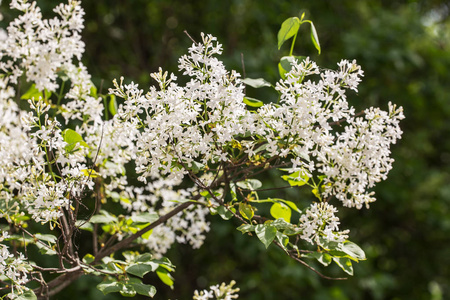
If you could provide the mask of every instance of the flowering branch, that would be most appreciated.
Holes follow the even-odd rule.
[[[213,36],[202,34],[200,43],[194,41],[187,54],[179,58],[179,70],[191,79],[184,85],[177,84],[177,77],[161,70],[150,75],[157,82],[145,94],[134,81],[126,85],[123,78],[114,81],[108,95],[99,95],[81,59],[85,47],[80,38],[84,14],[79,1],[73,0],[55,7],[55,18],[45,20],[35,2],[12,0],[11,7],[22,14],[8,25],[5,39],[0,45],[0,146],[0,164],[0,218],[9,225],[0,228],[0,273],[12,299],[20,296],[47,298],[56,294],[82,275],[101,276],[104,280],[97,286],[103,293],[118,292],[125,296],[143,295],[153,297],[157,291],[155,287],[142,281],[146,273],[155,272],[164,283],[172,287],[174,266],[164,255],[174,243],[186,243],[197,249],[202,245],[210,228],[207,216],[216,214],[225,220],[234,219],[241,223],[237,230],[257,238],[267,247],[274,243],[291,258],[325,278],[331,279],[306,263],[304,259],[313,259],[326,266],[334,262],[347,274],[353,275],[352,263],[366,259],[364,251],[349,239],[350,231],[340,228],[341,222],[337,216],[339,206],[361,209],[376,201],[371,188],[386,177],[392,166],[389,149],[402,135],[398,122],[404,118],[402,109],[390,103],[387,111],[371,107],[359,113],[346,101],[348,90],[356,91],[364,73],[355,61],[340,60],[336,70],[322,69],[309,58],[299,60],[292,54],[300,25],[307,23],[311,26],[312,42],[320,54],[320,44],[312,22],[303,17],[286,19],[278,34],[278,48],[292,38],[290,54],[280,60],[280,80],[274,85],[262,79],[240,78],[239,72],[227,70],[218,57],[222,52],[222,46]],[[259,192],[299,187],[310,191],[312,201],[308,206],[294,199],[261,198]],[[237,291],[232,284],[212,287],[194,295],[194,299],[235,299]],[[253,87],[272,87],[279,93],[278,103],[269,103],[245,96],[246,85]],[[27,257],[29,251],[38,251],[43,255],[56,255],[60,266],[44,267],[29,263]],[[78,233],[81,229],[90,235],[92,247],[84,253],[78,253],[81,242]],[[266,182],[257,180],[268,174],[279,177],[287,184],[265,187]],[[270,213],[257,215],[258,207],[268,205]],[[40,288],[32,290],[27,286],[32,279],[40,284]],[[27,92],[20,94],[19,83],[26,79]],[[41,234],[42,226],[50,227],[50,233]],[[18,240],[25,246],[25,255],[20,252]],[[47,283],[50,273],[61,274]],[[139,184],[130,184],[130,177],[138,178]],[[133,251],[136,247],[146,247],[146,252]],[[28,101],[27,110],[20,109],[25,105],[19,101]],[[16,235],[14,227],[27,234]]]

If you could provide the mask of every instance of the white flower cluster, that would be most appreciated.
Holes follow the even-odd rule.
[[[241,290],[238,288],[232,288],[236,283],[233,279],[227,286],[224,282],[220,286],[218,285],[210,286],[209,290],[205,290],[198,292],[200,291],[195,290],[193,300],[205,300],[212,299],[223,300],[227,300],[238,299],[240,295],[236,294]]]
[[[172,200],[191,198],[186,191],[179,189],[174,193],[172,187],[181,182],[160,178],[143,188],[133,187],[128,184],[125,165],[136,158],[136,138],[139,131],[114,120],[104,122],[102,117],[104,108],[100,98],[92,96],[92,83],[85,67],[78,62],[85,48],[79,34],[83,26],[83,12],[79,1],[69,1],[66,5],[60,4],[54,10],[58,17],[45,20],[35,2],[21,1],[11,1],[11,7],[22,11],[21,15],[8,25],[7,34],[0,45],[0,144],[0,198],[2,202],[0,217],[10,220],[13,215],[28,215],[38,223],[57,222],[62,215],[62,208],[70,210],[74,201],[80,201],[84,191],[94,187],[93,176],[89,176],[92,161],[99,162],[97,174],[105,180],[105,194],[110,195],[119,192],[123,195],[121,203],[132,214],[141,211],[156,211],[162,215],[176,205]],[[204,232],[209,231],[209,224],[204,220],[208,211],[204,208],[193,206],[157,230],[148,241],[149,247],[160,257],[175,241],[188,243],[198,248],[204,240]],[[12,259],[2,239],[1,244],[3,272],[18,285],[24,282],[17,272],[26,272],[20,266],[23,262],[23,256]],[[22,74],[32,85],[33,95],[23,100],[28,100],[31,111],[21,111],[16,101],[15,85]],[[84,141],[70,146],[65,140],[62,125],[55,119],[62,116],[67,124],[72,118],[84,121],[74,131],[82,136]],[[69,91],[58,98],[58,104],[49,98],[48,93],[57,91],[61,83],[71,82]],[[154,242],[164,235],[164,239]]]
[[[0,277],[4,276],[10,280],[12,284],[12,296],[20,294],[27,289],[23,286],[28,282],[28,278],[27,274],[30,269],[29,265],[25,262],[25,258],[22,253],[18,253],[17,257],[14,257],[14,255],[8,251],[7,245],[0,244]],[[5,239],[9,238],[9,234],[5,231],[0,230],[0,243],[2,243]]]
[[[226,70],[222,62],[212,55],[221,53],[221,45],[215,42],[215,38],[209,35],[202,35],[203,43],[195,44],[189,49],[189,56],[183,56],[180,60],[179,69],[193,78],[183,88],[174,82],[176,77],[162,72],[151,74],[159,85],[159,90],[152,86],[146,95],[133,83],[126,85],[115,82],[115,89],[111,89],[110,93],[125,99],[125,103],[120,106],[116,119],[124,123],[143,127],[141,131],[136,134],[136,158],[137,172],[142,174],[140,179],[144,181],[148,177],[158,177],[162,175],[167,175],[171,178],[182,178],[186,172],[185,167],[191,168],[196,161],[205,165],[211,162],[226,161],[230,158],[222,146],[226,143],[231,142],[237,135],[246,133],[246,128],[254,123],[243,102],[243,85],[236,79],[240,76],[234,71],[230,73]]]
[[[256,148],[264,144],[264,151],[257,154],[267,157],[286,158],[291,165],[291,172],[300,171],[312,178],[322,178],[317,194],[321,200],[334,194],[346,206],[359,208],[374,201],[373,193],[367,190],[385,178],[392,166],[389,147],[401,136],[399,121],[404,118],[402,110],[390,104],[388,113],[375,107],[364,111],[364,117],[357,117],[354,107],[348,104],[345,90],[350,89],[356,91],[363,73],[359,65],[354,61],[341,60],[338,64],[338,71],[322,70],[308,58],[302,61],[295,61],[284,79],[277,82],[276,89],[280,94],[279,104],[266,104],[255,111],[245,110],[243,87],[236,72],[228,72],[214,56],[221,53],[221,47],[211,35],[202,35],[202,43],[194,44],[189,50],[189,55],[181,57],[179,69],[192,78],[184,88],[175,83],[176,76],[161,72],[151,75],[159,84],[159,90],[152,86],[146,95],[136,84],[123,85],[122,79],[110,92],[125,100],[116,119],[123,127],[140,129],[132,134],[136,139],[136,152],[137,172],[142,174],[140,179],[145,181],[148,176],[157,177],[161,174],[180,179],[197,162],[206,165],[219,162],[231,162],[233,142],[240,141],[242,136],[252,136],[253,140],[247,139],[241,142],[250,158],[256,154]],[[322,203],[322,212],[329,211],[333,214],[320,214],[322,222],[329,223],[325,235],[331,238],[333,231],[338,232],[338,223],[334,208]],[[311,241],[311,230],[317,227],[310,215],[302,215],[301,220],[305,239]],[[333,240],[342,240],[345,236],[337,233]],[[346,125],[343,130],[333,128],[341,123]],[[317,208],[313,206],[306,212],[311,213]]]
[[[348,237],[349,230],[339,231],[339,220],[335,215],[337,209],[326,202],[316,203],[312,204],[300,218],[299,227],[301,231],[300,237],[306,241],[320,245],[321,243],[320,239],[323,238],[328,241],[341,242],[345,241]]]
[[[35,83],[38,90],[54,91],[59,87],[56,82],[59,72],[66,72],[71,77],[73,70],[66,70],[66,66],[71,65],[73,57],[80,59],[84,49],[84,44],[81,40],[80,32],[83,27],[83,12],[80,6],[80,1],[70,1],[66,5],[60,4],[53,10],[60,16],[52,19],[43,19],[40,9],[34,1],[30,3],[25,0],[11,0],[10,8],[24,12],[10,23],[7,29],[7,37],[0,45],[0,69],[9,74],[11,83],[17,83],[17,79],[25,72],[27,80]]]
[[[171,218],[165,223],[153,229],[151,235],[143,241],[155,257],[160,257],[166,253],[175,242],[185,244],[189,244],[194,248],[199,248],[203,243],[205,239],[205,233],[210,231],[210,223],[206,221],[206,217],[209,213],[208,209],[202,206],[191,206]],[[196,187],[188,189],[182,189],[174,190],[173,187],[181,184],[181,180],[169,180],[161,178],[145,185],[145,188],[128,187],[121,194],[123,207],[129,210],[134,214],[138,212],[155,212],[161,215],[168,213],[181,203],[190,200],[193,194],[197,194],[198,190]],[[201,197],[199,201],[204,200]],[[125,200],[126,199],[131,199],[131,201]]]

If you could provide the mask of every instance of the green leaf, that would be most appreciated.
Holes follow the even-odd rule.
[[[101,175],[94,170],[92,169],[83,169],[79,171],[84,175],[84,176],[92,178],[95,178]]]
[[[282,233],[277,231],[276,234],[276,238],[278,242],[285,251],[287,251],[287,249],[286,247],[289,242],[289,237]]]
[[[30,289],[19,295],[16,294],[15,297],[11,297],[11,299],[18,300],[37,300],[37,298],[33,291]],[[8,294],[11,295],[13,294]]]
[[[144,263],[149,262],[152,260],[153,256],[149,253],[144,253],[136,257],[136,262],[140,262]]]
[[[157,275],[163,283],[167,285],[173,289],[173,283],[174,285],[173,277],[169,274],[167,270],[162,268],[159,268],[156,272]]]
[[[191,162],[191,166],[187,168],[187,169],[191,171],[195,174],[205,169],[205,165],[199,162],[193,161]]]
[[[243,234],[248,232],[252,232],[255,231],[255,225],[245,224],[243,224],[236,229],[240,231],[243,233]]]
[[[44,93],[36,88],[35,84],[32,84],[30,88],[28,89],[26,93],[21,96],[21,100],[22,99],[26,100],[34,98],[36,100],[38,100],[40,96],[41,97],[44,99],[47,99],[51,97],[51,92],[44,90]]]
[[[53,235],[49,234],[42,234],[38,233],[34,236],[40,240],[45,241],[51,243],[55,243],[57,241],[57,237]]]
[[[84,263],[88,264],[92,263],[95,259],[95,257],[93,255],[88,253],[88,254],[85,255],[82,260],[83,260]]]
[[[160,258],[162,259],[157,259],[153,260],[153,262],[157,263],[161,266],[160,267],[164,268],[169,271],[174,271],[175,266],[174,266],[168,258],[164,257]]]
[[[108,97],[110,97],[110,99],[108,107],[111,114],[113,117],[117,112],[117,101],[115,95],[112,94]]]
[[[149,239],[149,238],[151,235],[153,231],[153,230],[154,229],[150,230],[145,233],[140,237],[145,240]]]
[[[302,171],[298,171],[291,174],[281,176],[282,179],[286,181],[292,186],[302,186],[306,184],[309,180],[309,176],[304,172]]]
[[[286,76],[285,75],[287,72],[283,67],[280,62],[278,65],[279,74],[282,79],[286,79]]]
[[[159,217],[157,213],[140,213],[142,214],[138,214],[131,217],[131,220],[136,223],[152,223],[158,219]]]
[[[137,293],[141,295],[148,296],[153,298],[157,291],[155,287],[151,285],[140,283],[131,283]]]
[[[315,189],[312,189],[312,194],[313,192],[314,196],[321,200],[322,199],[319,191],[317,188],[313,188]]]
[[[98,289],[105,295],[109,293],[115,292],[119,292],[121,290],[122,286],[119,282],[111,280],[107,280],[97,285],[97,289]]]
[[[329,254],[325,253],[319,253],[321,254],[319,258],[317,260],[322,264],[325,266],[327,266],[332,262],[332,258]]]
[[[67,129],[62,132],[62,136],[64,140],[67,144],[64,149],[68,152],[72,152],[76,146],[78,144],[85,147],[89,147],[83,139],[81,135],[73,130],[71,129]]]
[[[366,256],[364,251],[356,244],[352,242],[348,241],[346,241],[338,246],[338,250],[339,250],[345,253],[351,258],[356,259],[356,261],[361,260],[366,260]]]
[[[262,78],[253,79],[251,78],[244,78],[246,79],[242,79],[242,82],[254,88],[268,87],[272,86],[271,83]]]
[[[315,47],[318,51],[319,56],[321,52],[321,49],[319,39],[314,25],[312,21],[310,21],[311,29],[311,38],[313,43]]]
[[[257,108],[262,106],[265,104],[262,101],[254,98],[248,97],[244,97],[243,100],[243,102],[247,105],[251,107],[253,107]]]
[[[40,253],[44,255],[56,255],[57,253],[56,251],[51,248],[47,247],[49,246],[44,246],[44,245],[40,243],[37,243],[35,244],[39,250]]]
[[[90,93],[89,95],[95,98],[99,97],[98,96],[98,91],[96,87],[92,81],[90,80],[89,82],[91,86],[90,89]],[[67,81],[69,79],[66,74],[62,74],[67,78],[62,78],[61,74],[58,74],[63,81]]]
[[[347,258],[333,257],[333,261],[335,261],[338,266],[345,272],[350,275],[353,276],[353,269],[351,261],[349,258]]]
[[[278,219],[277,219],[270,223],[273,226],[278,230],[283,230],[290,229],[294,230],[294,226],[290,223],[288,223],[282,218]]]
[[[218,214],[225,220],[228,220],[232,218],[233,217],[233,213],[230,210],[223,206],[219,206],[217,209]]]
[[[237,197],[236,188],[236,184],[232,182],[230,185],[230,193],[232,197],[233,202],[234,201],[237,201],[238,200]]]
[[[255,231],[257,236],[261,242],[265,245],[265,246],[267,250],[268,247],[273,241],[276,236],[277,230],[275,227],[267,224],[260,224],[256,226]]]
[[[262,185],[262,184],[259,180],[255,179],[245,179],[247,180],[237,182],[236,185],[239,187],[243,189],[247,189],[253,191],[261,187]]]
[[[108,212],[102,210],[100,215],[94,215],[89,221],[89,222],[94,223],[113,223],[118,221],[117,217],[108,213]]]
[[[120,294],[125,297],[134,297],[136,294],[136,292],[133,286],[134,285],[128,284],[121,284],[121,287]]]
[[[280,219],[280,218],[284,219],[287,223],[290,223],[291,217],[291,209],[286,205],[282,203],[276,202],[271,207],[270,212],[272,216],[276,219]]]
[[[294,202],[282,199],[279,199],[287,205],[293,210],[297,212],[301,213],[301,211],[296,205]]]
[[[93,232],[93,228],[92,224],[86,221],[82,220],[77,220],[75,224],[76,227],[80,229],[88,231]]]
[[[300,27],[301,23],[301,22],[297,17],[293,17],[285,20],[282,24],[277,36],[278,42],[278,49],[280,49],[284,42],[296,35]]]
[[[250,220],[253,218],[254,214],[254,210],[252,206],[250,204],[244,203],[240,202],[242,203],[239,203],[239,211],[243,218]]]
[[[159,266],[159,264],[151,262],[146,262],[148,263],[140,263],[131,265],[126,268],[126,272],[139,277],[143,279],[143,276],[149,272],[153,272],[157,270]]]
[[[278,66],[280,75],[284,80],[285,78],[285,74],[292,70],[292,64],[295,63],[295,60],[300,61],[301,61],[306,58],[304,57],[306,56],[285,56],[281,58],[279,63]]]
[[[315,252],[311,252],[313,253],[308,253],[301,256],[304,257],[311,258],[315,259],[321,263],[322,265],[327,266],[332,262],[332,258],[329,254],[325,253]]]

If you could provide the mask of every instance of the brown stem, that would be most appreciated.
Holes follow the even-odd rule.
[[[42,292],[42,288],[38,288],[34,290],[34,291],[36,295],[39,300],[47,299],[50,297],[55,295],[71,284],[74,281],[80,277],[84,273],[82,269],[77,269],[75,271],[63,274],[48,283],[46,287],[47,292],[45,294]]]
[[[107,256],[121,249],[128,247],[133,241],[152,229],[165,222],[180,212],[184,210],[195,202],[186,202],[181,204],[165,215],[161,216],[159,219],[132,235],[109,248],[103,248],[98,254],[95,258],[94,262],[92,264],[98,263],[102,258]],[[196,196],[193,200],[197,200],[200,196]]]
[[[347,278],[345,277],[338,278],[334,277],[329,277],[325,275],[324,275],[308,264],[299,258],[298,259],[297,255],[290,252],[284,249],[281,245],[281,244],[276,241],[274,241],[274,244],[283,250],[287,255],[305,266],[317,274],[322,278],[330,280],[347,280]]]

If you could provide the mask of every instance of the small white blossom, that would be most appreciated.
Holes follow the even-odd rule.
[[[224,282],[220,286],[218,285],[210,286],[209,290],[205,290],[198,292],[200,291],[195,290],[193,300],[205,300],[212,299],[223,300],[227,300],[238,299],[240,295],[236,294],[241,290],[238,288],[232,288],[236,283],[233,279],[227,286]]]

